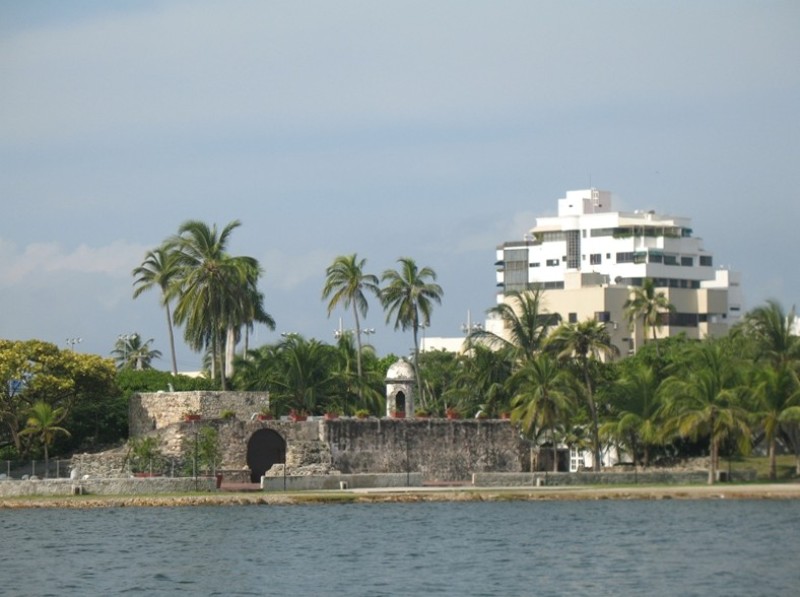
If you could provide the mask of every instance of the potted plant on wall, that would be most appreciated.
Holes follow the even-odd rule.
[[[328,410],[324,413],[324,419],[327,420],[333,420],[338,419],[339,415],[339,411],[337,409],[333,408]]]
[[[355,416],[359,419],[364,419],[368,418],[370,414],[368,410],[366,409],[359,409],[355,412]]]
[[[257,415],[257,419],[260,421],[264,421],[273,420],[273,415],[268,407],[263,407]]]
[[[396,410],[392,411],[391,416],[392,418],[401,419],[405,418],[405,411],[401,410]]]
[[[184,413],[184,420],[188,422],[192,422],[201,420],[201,416],[199,412],[195,410],[189,410]]]
[[[301,410],[291,409],[289,413],[289,417],[291,421],[295,422],[299,422],[306,421],[308,416],[306,412]]]
[[[422,408],[424,409],[419,409],[415,410],[415,417],[425,419],[430,418],[430,412],[426,409]]]
[[[461,416],[460,412],[456,409],[452,407],[448,407],[446,410],[446,418],[451,420],[455,419],[459,419],[462,417]]]

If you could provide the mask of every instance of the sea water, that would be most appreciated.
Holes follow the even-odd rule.
[[[0,565],[0,595],[116,595],[351,595],[356,596],[437,595],[507,596],[516,595],[800,595],[800,501],[719,500],[715,501],[601,501],[407,503],[292,506],[236,506],[65,510],[41,509],[0,511],[3,544]]]

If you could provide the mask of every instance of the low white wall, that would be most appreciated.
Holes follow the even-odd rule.
[[[81,494],[92,495],[142,495],[164,493],[200,491],[216,491],[216,478],[199,477],[196,483],[193,477],[172,478],[168,477],[154,477],[152,478],[115,478],[76,480],[64,479],[32,480],[0,480],[0,497],[47,496],[65,496]]]
[[[345,483],[347,489],[366,488],[418,487],[422,486],[423,477],[421,473],[381,473],[377,474],[346,474],[324,475],[289,475],[285,477],[261,477],[261,488],[265,491],[281,491],[324,490],[337,490],[342,488],[341,484]]]

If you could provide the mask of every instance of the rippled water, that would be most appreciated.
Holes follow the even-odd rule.
[[[167,595],[511,595],[800,595],[800,501],[598,501],[574,502],[445,503],[101,509],[91,510],[1,510],[3,555],[0,565],[0,595],[99,595],[122,594]]]

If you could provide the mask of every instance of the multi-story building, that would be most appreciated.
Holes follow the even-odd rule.
[[[741,313],[742,302],[739,275],[715,266],[713,255],[704,248],[701,239],[694,236],[689,218],[661,215],[651,211],[620,212],[613,209],[611,192],[590,189],[567,192],[567,197],[558,200],[558,215],[554,217],[538,217],[535,225],[521,241],[507,242],[497,248],[497,268],[498,302],[502,302],[508,292],[543,288],[543,307],[550,313],[558,313],[564,321],[575,322],[593,318],[608,324],[612,340],[623,354],[636,349],[643,340],[641,326],[630,326],[623,309],[633,287],[641,286],[645,278],[651,278],[659,291],[664,293],[675,309],[673,313],[664,315],[662,328],[657,332],[661,337],[684,333],[691,338],[724,335]]]

